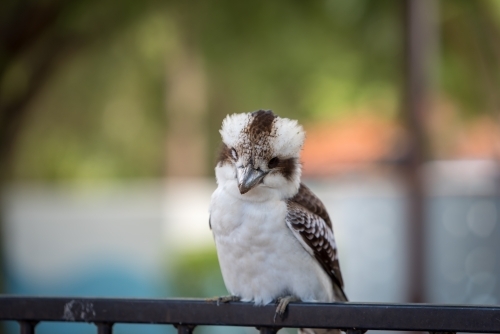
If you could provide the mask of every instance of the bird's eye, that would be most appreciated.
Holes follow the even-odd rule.
[[[280,161],[279,160],[277,157],[275,157],[271,159],[268,163],[268,167],[271,169],[277,167]]]
[[[234,160],[238,160],[238,155],[235,149],[233,147],[231,150],[231,155]]]

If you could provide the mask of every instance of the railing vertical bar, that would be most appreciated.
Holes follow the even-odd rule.
[[[100,334],[112,334],[112,331],[113,323],[108,323],[102,322],[104,323],[96,323],[97,329],[97,333]]]
[[[179,334],[192,334],[195,327],[196,326],[184,325],[178,325],[176,326],[178,333]]]
[[[260,334],[276,334],[280,328],[270,327],[262,327],[258,328]]]
[[[37,322],[29,321],[19,321],[20,329],[20,334],[34,334],[35,332],[35,328],[37,324]]]
[[[363,330],[354,329],[350,329],[346,331],[346,334],[363,334],[367,331]]]

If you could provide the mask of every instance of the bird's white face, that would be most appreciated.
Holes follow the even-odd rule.
[[[298,190],[300,183],[301,168],[299,158],[305,135],[301,126],[296,121],[278,117],[270,111],[260,110],[254,113],[230,115],[226,117],[220,130],[223,142],[216,169],[217,182],[224,185],[231,192],[243,196],[247,199],[264,200],[270,197],[287,198],[292,197]]]

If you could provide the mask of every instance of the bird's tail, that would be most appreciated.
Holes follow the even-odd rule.
[[[298,334],[341,334],[341,331],[337,329],[332,329],[306,328],[301,328],[298,330]]]

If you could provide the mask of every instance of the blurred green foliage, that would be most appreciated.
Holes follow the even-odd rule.
[[[172,294],[168,297],[191,297],[196,298],[207,297],[223,296],[228,294],[223,282],[222,276],[220,271],[215,247],[211,247],[207,249],[194,250],[180,254],[177,254],[174,258],[170,253],[169,257],[175,259],[175,262],[168,266],[167,276],[172,287]]]
[[[30,1],[5,1],[0,6],[0,20],[10,23],[24,7],[46,14],[53,20],[38,30],[31,42],[15,53],[3,43],[0,52],[0,108],[18,100],[23,102],[24,115],[14,136],[11,176],[17,179],[42,179],[156,177],[164,175],[165,133],[169,120],[165,102],[169,83],[167,68],[174,54],[184,45],[203,59],[208,98],[204,120],[210,152],[214,151],[220,140],[217,130],[225,114],[269,108],[284,116],[309,121],[339,118],[356,113],[374,113],[382,117],[398,117],[403,74],[403,2],[396,0],[377,0],[265,1],[242,2],[229,0],[157,1],[80,0],[76,1],[34,0]],[[435,94],[453,100],[464,117],[499,111],[498,96],[500,77],[498,40],[499,36],[500,6],[496,0],[441,0],[439,11],[439,61],[434,69],[439,82]],[[48,57],[51,65],[41,80],[36,81],[37,64]],[[34,81],[37,85],[34,94],[27,94]],[[212,170],[212,161],[207,161],[207,173]]]
[[[498,42],[500,38],[500,2],[493,0],[489,1],[441,0],[440,17],[440,41],[439,77],[441,88],[441,92],[456,103],[462,117],[468,118],[487,113],[493,114],[496,119],[500,110],[500,50]]]
[[[90,178],[95,177],[114,178],[149,176],[162,174],[161,158],[164,154],[162,145],[165,119],[162,102],[164,55],[167,44],[152,42],[152,39],[163,40],[168,32],[165,21],[151,13],[123,29],[117,36],[95,43],[72,57],[70,61],[62,64],[44,89],[45,93],[38,98],[20,139],[15,168],[17,176],[44,179]]]

